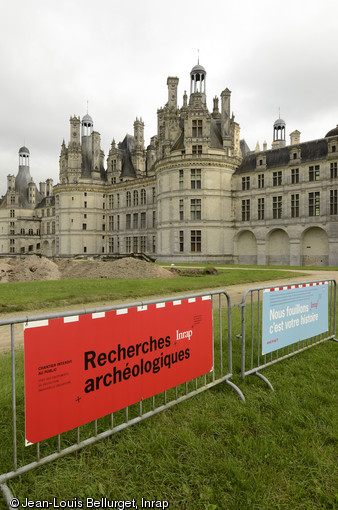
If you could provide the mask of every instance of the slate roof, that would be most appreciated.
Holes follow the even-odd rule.
[[[326,138],[298,144],[301,150],[301,162],[310,162],[316,160],[325,158],[328,153],[328,144]],[[269,150],[264,152],[266,155],[266,169],[280,167],[289,165],[290,159],[290,151],[292,151],[292,146],[287,146],[282,148]],[[259,153],[252,152],[243,159],[241,164],[234,173],[235,174],[247,173],[256,170],[256,160]]]

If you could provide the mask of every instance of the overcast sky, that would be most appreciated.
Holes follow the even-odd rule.
[[[69,119],[71,115],[83,116],[87,110],[94,120],[94,129],[101,133],[101,146],[107,158],[112,138],[121,142],[126,133],[133,134],[133,121],[141,116],[145,124],[145,144],[156,134],[156,111],[167,102],[167,76],[179,77],[178,96],[181,107],[184,90],[190,91],[190,71],[197,62],[199,49],[200,63],[207,71],[206,87],[208,106],[212,111],[212,99],[227,87],[232,91],[231,108],[241,129],[241,135],[253,151],[258,140],[262,146],[264,140],[271,146],[274,121],[278,118],[278,111],[286,123],[287,143],[292,130],[301,130],[301,141],[321,138],[338,123],[337,0],[207,0],[125,0],[0,0],[0,60],[1,64],[0,87],[0,196],[5,192],[7,175],[18,172],[18,150],[24,144],[30,149],[30,173],[36,183],[51,178],[58,183],[58,163],[62,139],[69,143]]]

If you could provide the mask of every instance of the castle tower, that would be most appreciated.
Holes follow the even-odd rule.
[[[179,80],[177,77],[168,77],[167,81],[168,91],[168,105],[170,109],[177,109],[177,88]]]
[[[66,179],[66,182],[76,182],[81,175],[81,169],[82,159],[80,139],[80,117],[74,116],[70,118],[70,142],[68,147],[67,154],[65,154],[62,147],[62,155],[60,158],[60,178],[62,173],[62,177]]]
[[[144,123],[140,117],[140,119],[136,118],[134,122],[134,145],[135,149],[144,149]]]
[[[91,137],[93,130],[93,120],[89,114],[87,113],[82,119],[81,123],[81,127],[82,147],[84,151],[84,152],[91,153],[92,151],[92,135]]]
[[[141,117],[140,119],[136,118],[134,122],[134,147],[132,151],[132,161],[135,169],[141,172],[145,172],[145,161],[144,138],[144,124]]]
[[[193,67],[190,73],[190,103],[193,103],[193,94],[201,94],[202,98],[201,98],[203,106],[206,106],[206,71],[203,66],[202,67],[199,63]]]
[[[80,118],[74,115],[74,116],[70,118],[70,143],[73,144],[80,144]]]
[[[26,192],[28,188],[28,185],[31,181],[29,161],[30,153],[27,147],[24,146],[19,149],[19,165],[18,174],[15,180],[15,190],[22,193],[26,195]]]
[[[273,138],[272,147],[273,149],[283,147],[286,145],[285,133],[286,129],[286,124],[284,120],[279,117],[274,123],[273,130]]]

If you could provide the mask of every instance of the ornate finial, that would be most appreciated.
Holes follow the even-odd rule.
[[[280,106],[279,108],[279,120],[280,118]]]
[[[88,107],[89,101],[87,99],[87,115],[88,113]]]
[[[199,64],[199,48],[198,50],[198,66]]]

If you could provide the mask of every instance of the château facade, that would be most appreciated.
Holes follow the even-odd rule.
[[[17,176],[8,175],[7,192],[0,202],[0,255],[20,255],[34,253],[57,257],[88,256],[119,256],[142,252],[160,261],[184,262],[203,261],[227,263],[308,265],[338,265],[338,126],[320,139],[301,143],[299,130],[291,133],[290,145],[286,144],[286,123],[278,118],[273,126],[273,140],[271,150],[265,142],[262,151],[258,145],[252,153],[244,140],[240,140],[240,128],[231,111],[231,92],[227,88],[213,99],[213,111],[208,111],[206,95],[206,71],[199,63],[190,72],[190,94],[184,93],[182,106],[178,107],[178,77],[169,77],[167,81],[168,102],[157,111],[157,132],[146,149],[144,142],[144,124],[142,119],[135,119],[133,136],[127,135],[118,145],[113,139],[106,162],[98,133],[90,116],[70,118],[69,144],[61,143],[59,182],[55,186],[50,178],[36,187],[30,175],[29,150],[23,146],[19,152],[19,168]]]

